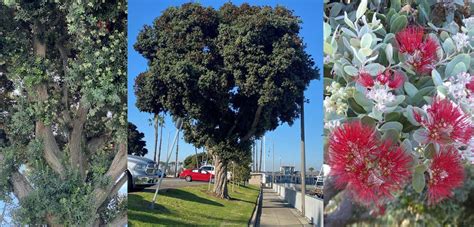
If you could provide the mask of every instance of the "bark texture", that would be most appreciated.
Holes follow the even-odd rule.
[[[220,198],[225,199],[230,199],[230,196],[228,195],[227,184],[227,164],[219,155],[215,154],[213,154],[214,163],[215,167],[215,174],[214,191],[215,195]]]

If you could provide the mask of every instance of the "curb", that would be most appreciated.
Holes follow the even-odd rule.
[[[249,218],[248,226],[252,227],[257,226],[259,226],[260,219],[262,207],[263,193],[263,185],[261,185],[259,195],[256,201],[256,205],[254,208],[253,213],[250,219]]]

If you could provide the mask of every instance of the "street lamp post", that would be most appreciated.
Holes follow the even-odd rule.
[[[302,211],[303,217],[305,214],[305,196],[306,192],[305,175],[305,138],[304,119],[304,95],[301,101],[301,191]]]

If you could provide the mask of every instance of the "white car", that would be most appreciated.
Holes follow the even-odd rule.
[[[199,168],[202,170],[204,170],[214,175],[215,175],[215,167],[212,165],[204,165]],[[231,180],[232,176],[232,172],[228,171],[227,174],[227,179],[230,180]]]

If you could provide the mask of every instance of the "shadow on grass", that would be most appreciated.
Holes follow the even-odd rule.
[[[220,203],[204,198],[198,196],[192,193],[179,189],[169,189],[166,191],[161,193],[159,196],[164,196],[182,200],[194,202],[202,204],[204,204],[223,207],[223,206],[225,206]],[[149,193],[153,193],[156,191],[153,189],[146,189],[142,192]]]
[[[133,225],[131,221],[144,222],[144,223],[157,224],[168,226],[185,226],[190,224],[185,222],[164,218],[159,217],[161,218],[156,217],[151,214],[145,214],[141,213],[143,214],[134,214],[131,218],[129,215],[129,223],[128,221],[129,226],[141,226],[139,225]]]
[[[169,214],[171,213],[167,208],[155,202],[154,209],[151,209],[151,201],[145,200],[142,195],[136,194],[128,194],[128,209],[134,211],[140,212],[141,211],[156,214]]]

